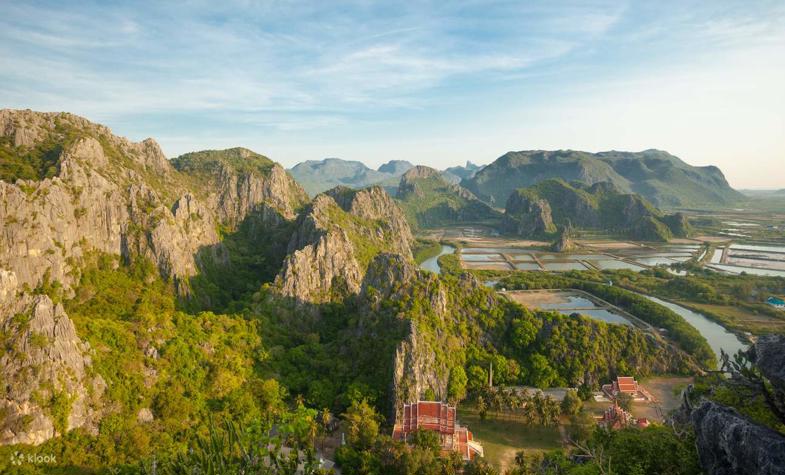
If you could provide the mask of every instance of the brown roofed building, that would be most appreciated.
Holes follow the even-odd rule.
[[[612,383],[603,385],[602,390],[608,398],[612,400],[617,398],[621,394],[627,394],[633,397],[633,400],[654,402],[653,396],[641,386],[638,383],[633,377],[625,377],[619,376]]]
[[[473,440],[473,435],[466,427],[460,426],[457,422],[457,412],[455,407],[442,402],[434,401],[419,401],[412,404],[405,404],[400,417],[396,422],[393,429],[393,439],[407,441],[410,434],[417,430],[427,430],[439,433],[442,453],[457,452],[466,460],[471,460],[478,456],[483,457],[483,447]]]

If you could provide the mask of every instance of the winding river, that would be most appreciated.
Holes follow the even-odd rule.
[[[652,296],[640,294],[652,301],[668,308],[680,315],[691,325],[697,329],[705,338],[717,357],[718,361],[721,349],[730,355],[734,354],[739,350],[747,348],[747,345],[740,340],[736,335],[717,323],[698,313],[676,304]]]
[[[455,252],[455,248],[451,246],[447,245],[442,245],[440,253],[436,256],[429,258],[425,260],[420,264],[420,268],[426,270],[433,272],[440,275],[440,267],[438,263],[438,258],[443,255],[447,254],[451,254]]]

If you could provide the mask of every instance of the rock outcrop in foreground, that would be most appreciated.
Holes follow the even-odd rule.
[[[706,400],[691,415],[696,434],[696,443],[701,464],[706,472],[711,475],[731,475],[780,474],[785,473],[785,437],[770,429],[754,424],[734,410]]]
[[[726,407],[712,401],[703,401],[698,407],[690,412],[689,403],[682,408],[689,413],[690,420],[695,431],[698,454],[702,465],[708,475],[769,475],[785,473],[785,436],[767,427],[762,426],[745,417],[734,409]],[[785,335],[768,335],[761,337],[748,352],[749,359],[753,364],[768,381],[771,400],[780,407],[780,411],[785,408]]]
[[[427,391],[431,391],[438,400],[446,400],[448,396],[447,389],[450,368],[447,362],[436,357],[437,352],[444,352],[448,343],[447,338],[436,340],[422,333],[418,327],[423,324],[406,315],[409,308],[404,304],[397,316],[402,319],[405,336],[396,347],[393,359],[391,390],[391,416],[405,404],[423,398]],[[429,306],[429,311],[444,325],[448,316],[448,299],[447,290],[437,276],[432,273],[418,270],[409,260],[394,254],[379,254],[372,263],[362,284],[361,300],[367,313],[380,313],[382,303],[388,301],[402,302],[409,301],[412,294],[418,293]]]

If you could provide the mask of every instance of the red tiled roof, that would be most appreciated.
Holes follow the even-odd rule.
[[[420,428],[430,430],[437,431],[443,434],[451,434],[455,431],[456,409],[445,403],[426,401],[422,401],[417,403],[404,405],[403,416],[400,424],[404,435]]]
[[[394,425],[392,437],[396,440],[405,440],[409,434],[419,429],[435,431],[441,434],[443,452],[455,451],[461,454],[468,461],[483,450],[471,446],[470,442],[474,443],[472,434],[467,428],[457,425],[456,408],[445,403],[430,401],[420,401],[413,404],[404,404],[402,416]]]
[[[617,382],[616,380],[618,390],[622,392],[635,392],[638,390],[637,383],[632,377],[617,377]]]

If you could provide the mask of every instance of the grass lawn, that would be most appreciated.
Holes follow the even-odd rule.
[[[459,420],[461,424],[467,426],[474,435],[475,440],[483,445],[486,460],[502,470],[513,464],[516,452],[523,450],[528,451],[540,451],[561,448],[561,437],[558,427],[529,426],[515,420],[489,418],[482,421],[477,413],[471,408],[460,408],[459,413]]]

